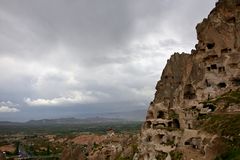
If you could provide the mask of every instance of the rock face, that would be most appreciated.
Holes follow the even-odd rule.
[[[65,142],[66,145],[61,155],[61,160],[121,160],[134,159],[135,154],[139,151],[137,147],[139,139],[139,134],[136,135],[132,134],[116,134],[111,130],[110,129],[106,135],[80,135],[68,141],[70,142]]]
[[[142,128],[139,158],[144,160],[165,159],[169,160],[180,159],[209,160],[214,159],[219,155],[224,152],[224,146],[223,139],[229,139],[229,135],[212,131],[205,127],[211,124],[207,123],[215,116],[230,117],[225,115],[236,115],[240,110],[239,100],[240,76],[240,0],[219,0],[214,8],[206,19],[196,26],[198,42],[191,54],[181,53],[183,54],[176,53],[169,59],[160,79],[156,86],[156,91],[154,99],[150,104],[147,113],[146,120]],[[232,135],[232,139],[236,138]]]

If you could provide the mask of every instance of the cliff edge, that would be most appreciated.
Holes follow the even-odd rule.
[[[198,42],[191,54],[181,53],[183,54],[176,53],[172,55],[163,71],[161,78],[157,83],[155,96],[148,109],[145,123],[142,128],[138,159],[151,160],[157,159],[168,160],[178,160],[182,159],[191,160],[213,160],[218,158],[227,159],[226,156],[234,156],[240,158],[240,76],[240,0],[219,0],[216,4],[216,6],[210,13],[208,17],[201,23],[196,26]]]

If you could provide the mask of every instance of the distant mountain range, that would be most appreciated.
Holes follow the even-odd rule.
[[[105,113],[99,114],[100,117],[111,118],[115,118],[127,120],[134,121],[144,121],[145,119],[147,110],[141,109],[143,110],[137,110],[125,112],[119,112]]]
[[[136,111],[124,112],[119,112],[105,113],[88,115],[90,117],[82,118],[72,118],[74,117],[68,118],[64,118],[50,119],[32,120],[25,122],[16,122],[0,121],[0,126],[3,125],[19,125],[23,124],[28,125],[40,125],[63,124],[84,124],[103,123],[123,122],[134,121],[144,121],[144,119],[146,111],[144,110],[134,110]]]
[[[94,117],[90,118],[79,119],[75,118],[66,118],[50,119],[32,120],[25,122],[16,122],[0,121],[0,126],[2,126],[20,125],[24,124],[25,125],[45,125],[62,124],[82,124],[105,123],[123,122],[127,122],[127,120],[119,119],[107,118],[97,117]]]
[[[115,122],[119,122],[124,121],[126,120],[119,119],[107,118],[97,117],[94,117],[90,118],[86,118],[82,119],[74,118],[67,118],[51,119],[34,120],[31,120],[25,123],[28,124],[85,124],[100,123]]]

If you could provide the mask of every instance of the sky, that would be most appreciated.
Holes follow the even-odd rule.
[[[69,117],[78,117],[85,114],[130,111],[134,110],[147,109],[149,103],[154,97],[156,82],[160,79],[161,73],[167,61],[174,52],[191,52],[197,42],[195,26],[204,19],[215,5],[216,0],[50,0],[0,0],[0,121],[26,121],[32,119]]]

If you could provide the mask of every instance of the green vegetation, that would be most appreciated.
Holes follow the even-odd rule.
[[[123,157],[119,156],[121,157],[116,158],[116,160],[132,160],[132,157]]]
[[[198,116],[198,120],[205,120],[209,118],[209,114],[199,114]]]
[[[240,91],[238,90],[234,91],[231,91],[226,93],[221,96],[218,97],[212,101],[212,103],[217,104],[219,102],[224,102],[230,104],[239,104],[240,102]]]
[[[20,142],[18,140],[16,143],[15,141],[16,150],[15,148],[14,154],[17,155],[19,150]]]
[[[93,150],[99,147],[100,145],[94,142],[92,148]]]
[[[131,136],[139,132],[142,122],[106,122],[108,123],[84,124],[42,124],[38,125],[32,124],[20,124],[4,125],[0,125],[1,129],[0,134],[0,146],[15,144],[15,151],[11,152],[6,152],[7,158],[14,158],[18,157],[20,148],[21,154],[23,153],[27,157],[31,157],[31,159],[47,159],[51,160],[58,159],[61,155],[66,147],[74,148],[73,152],[74,151],[79,148],[79,150],[82,154],[83,157],[87,157],[89,153],[87,149],[97,150],[101,148],[101,144],[93,143],[92,146],[84,145],[79,145],[73,144],[70,140],[80,135],[92,134],[101,135],[101,134],[105,135],[107,130],[110,128],[114,130],[116,134],[127,134],[132,138],[131,142],[128,147],[135,153],[138,152],[137,143],[137,139]],[[119,159],[129,160],[133,158],[134,154],[131,154],[126,157],[119,157]],[[78,154],[78,152],[75,153]]]
[[[165,160],[168,154],[164,152],[159,152],[157,156],[156,157],[157,160]]]
[[[239,139],[237,138],[240,138],[240,114],[236,113],[235,113],[216,112],[218,113],[208,114],[203,114],[198,116],[198,120],[202,120],[200,127],[201,128],[207,132],[217,134],[221,136],[226,136]],[[239,104],[240,102],[240,90],[235,90],[237,91],[231,91],[224,94],[214,99],[203,102],[204,105],[213,105],[217,106],[217,104],[221,102],[225,103],[225,106],[231,104]],[[239,146],[240,144],[240,140],[238,144]]]
[[[216,158],[215,160],[239,160],[240,158],[240,149],[229,149],[228,151],[221,155]]]
[[[130,158],[130,156],[124,157],[120,156],[115,159],[117,160],[132,160],[133,159],[132,155]]]
[[[132,160],[134,156],[134,154],[140,152],[138,150],[138,146],[136,136],[135,139],[132,135],[131,137],[130,140],[131,138],[130,147],[131,151],[129,155],[128,153],[127,157],[126,154],[122,154],[124,151],[120,153],[119,154],[116,159],[117,160]],[[126,150],[128,150],[127,148]],[[123,156],[124,155],[126,156]]]
[[[239,160],[240,158],[240,114],[218,114],[214,115],[209,115],[209,117],[202,126],[202,129],[210,133],[217,134],[220,136],[225,137],[225,139],[224,141],[226,145],[226,152],[215,159],[218,160]]]
[[[169,118],[172,119],[179,119],[179,115],[175,112],[172,110],[170,111],[169,112]]]
[[[182,153],[178,151],[171,151],[170,153],[172,160],[182,160],[183,158],[183,153]]]
[[[217,134],[223,138],[224,138],[225,148],[226,146],[226,152],[216,158],[216,160],[239,160],[240,158],[240,114],[236,113],[225,113],[224,111],[231,105],[236,105],[240,104],[240,91],[239,89],[235,91],[230,91],[216,98],[214,98],[202,103],[205,105],[212,105],[216,106],[218,111],[223,111],[211,114],[203,115],[199,115],[198,119],[200,120],[200,124],[199,127],[203,129],[203,130],[213,134]]]
[[[168,146],[170,145],[174,145],[174,140],[170,140],[168,139],[166,143],[163,143]]]
[[[204,130],[210,133],[214,133],[219,135],[222,136],[227,136],[235,138],[240,138],[239,133],[240,133],[240,114],[217,114],[213,115],[209,115],[209,117],[202,126],[203,130]],[[240,139],[239,140],[239,146],[240,144]]]
[[[138,144],[137,143],[133,143],[131,146],[133,151],[133,153],[137,153],[138,151]]]
[[[237,91],[230,91],[224,94],[213,99],[210,99],[204,102],[201,102],[205,105],[211,105],[216,106],[220,103],[224,103],[224,108],[217,108],[219,109],[223,109],[223,110],[227,108],[227,106],[228,108],[230,104],[240,104],[240,90],[235,90]]]
[[[103,123],[81,124],[42,124],[38,125],[26,124],[0,125],[1,130],[0,131],[0,135],[9,135],[13,134],[20,133],[27,135],[41,135],[45,134],[64,135],[62,136],[69,135],[73,135],[85,132],[86,133],[90,133],[105,134],[107,129],[111,128],[117,133],[122,133],[127,132],[134,133],[138,133],[141,127],[142,123],[143,122],[137,122],[131,121],[133,122],[107,122]]]
[[[20,155],[18,154],[23,154],[26,156],[34,157],[37,156],[50,156],[45,158],[47,158],[51,157],[52,158],[57,158],[62,151],[64,146],[61,145],[63,144],[57,143],[50,143],[48,139],[41,137],[33,137],[35,138],[28,136],[30,137],[25,136],[25,138],[20,140],[20,138],[18,141],[14,142],[15,146],[16,147],[14,152],[6,152],[6,156],[9,157],[14,157]],[[11,144],[11,142],[8,143]]]

